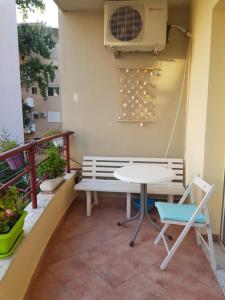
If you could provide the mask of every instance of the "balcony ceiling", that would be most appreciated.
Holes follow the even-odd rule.
[[[65,11],[82,10],[98,10],[103,9],[103,6],[104,0],[54,0],[55,2],[61,10]],[[168,4],[171,5],[186,4],[190,3],[191,0],[168,0]]]

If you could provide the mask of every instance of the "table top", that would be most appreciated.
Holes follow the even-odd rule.
[[[170,181],[174,178],[174,173],[170,170],[164,167],[154,165],[146,164],[133,164],[131,165],[125,166],[117,169],[114,173],[114,177],[120,180],[133,183],[147,184],[148,183],[160,183]]]

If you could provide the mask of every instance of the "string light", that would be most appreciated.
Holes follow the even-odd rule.
[[[159,71],[152,69],[132,69],[127,68],[123,69],[120,69],[120,86],[121,108],[121,112],[117,120],[135,121],[139,121],[141,127],[146,122],[150,121],[155,114],[155,98],[153,94],[152,96],[153,87],[156,86],[157,80],[156,76],[160,75]]]

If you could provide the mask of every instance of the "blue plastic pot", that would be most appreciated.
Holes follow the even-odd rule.
[[[147,210],[148,212],[154,207],[155,201],[153,198],[148,197],[147,200]],[[140,197],[136,197],[135,199],[134,197],[134,205],[135,209],[139,211],[140,209]]]

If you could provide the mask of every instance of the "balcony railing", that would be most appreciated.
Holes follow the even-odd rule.
[[[41,164],[44,160],[48,159],[45,154],[45,151],[48,146],[48,142],[50,142],[62,138],[64,142],[62,147],[60,149],[61,155],[65,157],[67,163],[66,168],[67,173],[71,173],[70,158],[70,136],[75,133],[72,131],[67,131],[48,137],[43,138],[33,141],[32,141],[13,149],[0,154],[0,164],[6,160],[11,158],[18,154],[22,153],[25,160],[25,165],[11,174],[6,180],[2,181],[0,179],[0,192],[5,190],[10,186],[15,185],[22,179],[26,176],[28,184],[25,189],[19,188],[17,189],[23,194],[23,198],[26,199],[30,197],[32,204],[32,208],[37,208],[37,192],[38,188],[43,181],[49,176],[46,174],[40,178],[37,178],[36,174],[36,170],[39,164]],[[0,172],[4,172],[4,169]],[[7,170],[10,168],[6,168]]]

